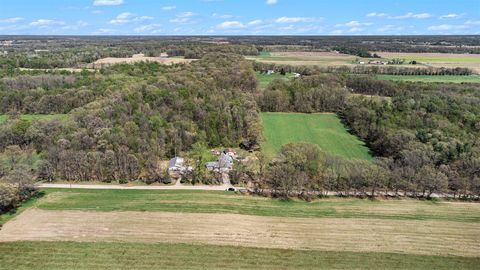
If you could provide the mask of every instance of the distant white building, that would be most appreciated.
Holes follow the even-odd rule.
[[[268,70],[267,73],[267,75],[271,75],[275,73],[275,71],[273,70]]]
[[[235,153],[231,150],[224,150],[220,155],[217,161],[213,162],[208,162],[206,165],[207,169],[211,171],[226,172],[227,172],[233,169],[233,165],[234,157]]]
[[[177,157],[170,159],[168,168],[169,172],[174,172],[182,174],[188,172],[192,170],[194,168],[187,166],[185,166],[185,163],[184,158],[178,157]]]

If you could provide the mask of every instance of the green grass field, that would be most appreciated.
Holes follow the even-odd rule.
[[[463,63],[480,62],[480,57],[476,56],[466,57],[444,56],[438,55],[440,56],[421,55],[420,53],[416,55],[410,55],[408,54],[404,55],[400,55],[397,57],[393,57],[395,58],[404,59],[407,61],[412,61],[414,60],[420,62],[427,62],[431,63],[436,62],[444,62],[449,63],[447,62],[456,63]]]
[[[306,250],[263,248],[196,243],[144,242],[100,242],[74,242],[56,240],[54,241],[38,241],[0,242],[0,269],[211,269],[465,269],[478,269],[480,257],[440,256],[403,253],[401,247],[397,253],[341,250]],[[473,226],[480,221],[480,204],[472,203],[454,203],[442,201],[398,200],[374,200],[334,197],[308,202],[297,200],[286,201],[221,191],[167,190],[126,190],[42,189],[44,195],[25,204],[22,208],[33,207],[54,212],[58,210],[70,211],[75,210],[101,212],[135,211],[135,213],[164,212],[235,214],[280,217],[329,218],[371,220],[376,224],[385,220],[393,226],[398,222],[438,222],[447,226],[453,222],[457,226]],[[0,220],[5,221],[13,217],[3,215]],[[52,220],[52,224],[62,224],[62,220]],[[416,233],[427,233],[422,228]],[[429,231],[434,228],[424,227]]]
[[[348,132],[335,114],[312,114],[290,113],[262,113],[261,115],[264,132],[265,141],[262,145],[262,149],[268,156],[272,156],[280,150],[282,145],[293,142],[308,142],[318,145],[322,151],[349,159],[371,160],[372,158],[367,147],[356,137]]]
[[[454,204],[446,202],[440,202],[409,200],[396,200],[380,201],[351,198],[328,198],[311,202],[296,200],[287,201],[256,196],[239,195],[231,192],[215,191],[161,190],[97,190],[75,189],[44,189],[45,196],[36,203],[36,207],[46,210],[82,210],[105,211],[156,211],[171,212],[239,214],[265,216],[297,217],[320,218],[324,217],[347,218],[365,218],[407,220],[441,220],[471,222],[480,222],[480,204]]]
[[[376,75],[377,79],[388,80],[401,81],[424,82],[437,82],[458,83],[480,83],[480,75],[461,76],[449,75],[430,76],[426,75]]]
[[[448,257],[402,254],[358,252],[315,251],[302,251],[206,245],[176,244],[159,243],[155,244],[127,243],[28,242],[15,242],[11,243],[0,243],[0,269],[148,269],[368,269],[478,269],[480,258]]]
[[[24,114],[19,117],[22,119],[31,121],[42,120],[65,120],[70,116],[67,114]],[[8,117],[7,115],[0,115],[0,124],[6,121]]]
[[[281,79],[288,80],[293,78],[295,76],[291,73],[287,73],[286,75],[282,75],[279,73],[278,72],[270,75],[264,74],[266,73],[261,74],[260,72],[256,72],[256,76],[259,83],[259,87],[262,89],[266,88],[273,80],[277,79]]]

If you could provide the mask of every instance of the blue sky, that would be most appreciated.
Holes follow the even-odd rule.
[[[0,34],[45,34],[68,35],[249,35],[385,35],[408,34],[480,34],[480,0],[315,0],[139,0],[0,0]]]

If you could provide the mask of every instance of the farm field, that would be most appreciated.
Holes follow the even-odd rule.
[[[294,78],[294,77],[293,73],[287,73],[286,75],[282,75],[279,73],[278,72],[270,75],[264,73],[256,72],[256,76],[259,83],[260,90],[261,89],[263,89],[267,87],[270,83],[276,79],[281,79],[288,80]]]
[[[398,58],[400,59],[404,59],[408,61],[417,60],[415,61],[431,63],[432,62],[452,63],[475,62],[480,62],[480,54],[455,54],[433,53],[414,53],[392,52],[374,52],[383,58],[390,59]]]
[[[370,200],[331,197],[310,203],[297,200],[286,201],[219,191],[102,190],[66,189],[44,189],[45,196],[28,205],[34,205],[6,223],[0,231],[0,262],[3,267],[19,269],[57,268],[62,269],[147,269],[161,265],[167,269],[208,269],[241,268],[280,269],[427,269],[474,269],[480,262],[480,227],[479,204],[437,201],[401,200]]]
[[[291,250],[202,245],[163,243],[128,243],[74,242],[12,242],[10,243],[0,243],[0,257],[1,267],[5,269],[138,269],[224,269],[228,268],[237,269],[340,269],[431,269],[476,269],[480,262],[478,258],[459,257],[453,256],[449,257],[421,255],[386,253],[301,250]]]
[[[375,52],[379,55],[384,58],[390,59],[397,58],[404,59],[408,61],[416,60],[422,64],[429,66],[440,68],[440,67],[451,68],[460,67],[469,68],[473,70],[478,73],[480,72],[480,54],[454,54],[432,53],[411,53],[379,52]]]
[[[322,151],[349,159],[354,159],[371,160],[371,156],[368,149],[363,142],[348,132],[335,114],[327,113],[308,114],[296,113],[262,113],[261,116],[265,140],[262,146],[263,151],[269,156],[273,156],[281,149],[282,145],[293,142],[309,142],[318,145]]]
[[[65,120],[70,116],[67,114],[24,114],[20,116],[20,120],[21,119],[32,121],[41,120]],[[8,119],[8,116],[6,115],[0,115],[0,124],[4,122]]]
[[[375,76],[379,79],[386,80],[402,81],[421,82],[433,82],[466,83],[480,83],[480,75],[461,76],[449,75],[430,76],[426,75],[379,75],[381,74]]]
[[[139,62],[156,62],[167,65],[178,64],[188,63],[194,60],[192,59],[187,59],[175,57],[170,58],[160,57],[153,57],[139,56],[132,57],[118,58],[110,57],[99,59],[94,62],[87,65],[87,68],[99,68],[105,66],[125,63],[129,64]]]
[[[331,52],[272,52],[270,53],[263,53],[258,56],[252,57],[246,57],[247,59],[265,63],[273,63],[289,65],[313,65],[326,66],[349,65],[353,65],[353,61],[359,58],[358,57],[350,55],[343,54]]]

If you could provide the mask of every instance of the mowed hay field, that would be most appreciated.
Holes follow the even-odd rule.
[[[264,141],[262,144],[263,151],[269,156],[274,156],[281,148],[285,144],[295,142],[308,142],[318,145],[321,150],[330,154],[341,156],[348,159],[354,159],[371,160],[372,158],[367,147],[355,136],[349,133],[336,115],[332,113],[317,113],[313,114],[291,113],[262,113],[261,117],[264,130]]]
[[[273,52],[269,53],[262,53],[261,55],[252,57],[246,57],[247,59],[254,60],[259,62],[268,63],[273,63],[289,65],[307,65],[330,66],[353,65],[353,62],[359,57],[339,53],[331,52]]]
[[[460,67],[469,68],[473,70],[478,73],[480,73],[480,54],[454,54],[432,53],[406,53],[384,52],[375,52],[383,58],[390,59],[398,58],[399,59],[404,59],[408,61],[416,61],[429,66],[440,68],[440,67],[451,68]]]
[[[106,66],[117,64],[129,64],[139,62],[155,62],[167,65],[178,64],[182,64],[189,63],[195,60],[191,59],[177,58],[153,57],[137,56],[135,57],[118,58],[110,57],[99,59],[92,63],[88,64],[88,68],[100,68]]]
[[[112,269],[255,269],[293,269],[363,269],[367,270],[376,269],[434,269],[438,270],[465,269],[478,269],[479,258],[448,256],[450,257],[388,253],[358,252],[272,249],[203,245],[164,243],[156,243],[72,242],[40,242],[24,242],[0,243],[0,269],[93,269],[97,270]]]
[[[298,200],[286,201],[219,191],[111,190],[59,189],[45,189],[45,194],[35,205],[5,224],[0,233],[0,269],[110,269],[147,269],[151,268],[174,269],[424,269],[477,269],[479,262],[480,238],[480,203],[435,202],[412,200],[381,200],[377,201],[347,198],[327,198],[310,203]]]
[[[461,76],[449,75],[440,75],[436,76],[424,75],[379,75],[381,74],[375,76],[379,79],[386,80],[400,81],[423,82],[431,82],[452,83],[480,83],[480,75]]]

